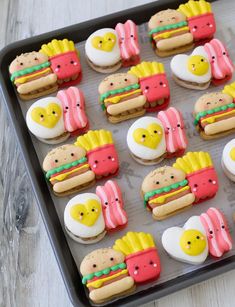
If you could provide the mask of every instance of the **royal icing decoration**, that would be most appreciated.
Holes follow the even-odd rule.
[[[32,119],[38,124],[48,128],[52,128],[57,124],[60,119],[61,115],[61,110],[60,106],[52,101],[53,102],[49,102],[47,106],[43,108],[44,107],[36,107],[32,109],[31,114]]]
[[[129,275],[133,278],[136,283],[142,283],[149,282],[155,280],[160,276],[161,268],[160,260],[152,235],[148,233],[140,232],[129,232],[123,237],[115,241],[115,245],[113,247],[115,250],[120,251],[125,255],[125,259]]]
[[[228,177],[230,179],[233,181],[235,181],[235,139],[232,139],[231,141],[226,144],[223,150],[222,157],[222,167],[225,173]]]
[[[76,204],[70,208],[70,213],[72,218],[78,222],[85,225],[89,227],[94,225],[99,217],[100,213],[101,213],[100,202],[99,202],[95,199],[89,199],[83,204]]]
[[[94,36],[91,41],[93,47],[99,50],[101,50],[107,52],[111,52],[116,43],[116,36],[114,33],[108,32],[101,36]]]

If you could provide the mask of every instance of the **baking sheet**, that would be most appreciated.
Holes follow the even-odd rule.
[[[100,107],[98,100],[98,85],[105,75],[94,72],[87,64],[85,60],[84,47],[84,42],[76,44],[81,54],[81,61],[83,72],[83,81],[77,86],[84,91],[86,106],[86,111],[88,115],[90,123],[90,130],[105,128],[112,131],[120,162],[120,174],[115,178],[123,191],[124,205],[128,215],[128,226],[123,230],[113,234],[107,235],[100,243],[89,245],[82,245],[75,242],[66,235],[67,240],[78,268],[84,256],[94,249],[112,246],[117,238],[121,237],[128,231],[139,231],[150,232],[154,237],[161,260],[162,268],[161,276],[156,282],[137,287],[137,291],[139,291],[172,279],[176,277],[195,270],[200,267],[206,266],[220,260],[215,260],[208,257],[205,263],[200,266],[194,266],[178,262],[170,258],[163,249],[161,242],[161,236],[163,231],[167,228],[172,226],[183,225],[190,216],[199,214],[206,211],[209,207],[213,206],[221,209],[225,214],[227,218],[232,236],[235,228],[232,218],[235,205],[235,185],[226,178],[223,173],[221,167],[220,162],[222,150],[224,146],[233,136],[213,141],[205,141],[201,140],[193,125],[192,111],[195,102],[203,93],[221,90],[224,86],[216,87],[211,86],[207,91],[199,91],[184,89],[175,84],[170,75],[170,58],[163,59],[156,57],[149,43],[149,39],[147,33],[147,24],[139,25],[139,33],[141,49],[141,59],[147,61],[159,61],[164,64],[170,86],[171,94],[171,106],[177,107],[183,114],[187,134],[189,141],[188,151],[197,151],[202,150],[210,152],[219,178],[219,191],[216,197],[213,199],[195,206],[185,212],[163,221],[159,222],[152,219],[151,214],[144,207],[143,202],[140,196],[140,188],[144,177],[153,169],[165,165],[171,165],[176,159],[166,160],[156,166],[143,166],[134,161],[129,154],[126,143],[126,136],[128,128],[136,119],[127,121],[116,125],[109,124]],[[231,58],[235,63],[235,51],[232,45],[235,41],[235,33],[233,29],[233,10],[230,11],[226,18],[226,26],[224,23],[224,17],[226,12],[225,7],[221,7],[221,2],[212,4],[217,23],[217,30],[216,37],[222,40],[228,48]],[[63,226],[63,212],[66,204],[74,195],[63,198],[56,197],[52,194],[57,213]],[[48,151],[57,146],[52,146],[41,143],[32,137],[41,164]],[[33,101],[20,103],[24,115]],[[224,258],[235,254],[235,249],[226,254]],[[94,187],[83,192],[96,192]],[[71,138],[67,142],[73,143],[76,138]],[[97,185],[102,184],[106,181],[98,181]],[[153,113],[147,113],[151,116],[157,116]],[[117,72],[126,71],[128,69],[122,69]]]

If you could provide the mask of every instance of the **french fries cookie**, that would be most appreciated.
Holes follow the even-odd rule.
[[[135,66],[130,69],[129,73],[133,74],[139,78],[140,87],[143,93],[146,98],[146,102],[145,107],[147,112],[156,112],[164,109],[168,107],[170,100],[170,91],[168,82],[167,77],[165,73],[164,66],[162,63],[154,62],[142,62]]]
[[[125,255],[125,259],[130,276],[134,279],[135,283],[145,283],[150,282],[159,278],[161,270],[160,258],[159,257],[153,238],[151,234],[142,232],[128,232],[125,236],[120,239],[116,240],[113,249],[121,252]]]
[[[102,108],[106,115],[108,119],[111,123],[118,123],[128,119],[138,117],[144,115],[146,111],[145,107],[146,99],[142,92],[140,88],[138,77],[132,74],[128,73],[117,73],[119,74],[114,74],[107,77],[101,82],[98,89],[100,96],[100,101]]]
[[[75,145],[79,146],[85,149],[87,153],[88,163],[90,166],[92,171],[95,173],[96,179],[100,179],[105,177],[118,175],[119,167],[119,162],[117,152],[113,140],[112,134],[110,131],[101,129],[101,130],[88,131],[87,133],[83,135],[78,137]]]
[[[216,25],[213,12],[212,12],[210,3],[204,0],[194,1],[195,0],[190,0],[186,3],[180,5],[178,10],[187,17],[188,26],[193,36],[193,39],[196,44],[201,44],[205,43],[212,38],[216,30]]]
[[[157,220],[163,220],[188,208],[193,204],[195,200],[195,196],[192,192],[190,188],[188,180],[186,178],[186,174],[183,170],[173,167],[169,166],[165,166],[154,170],[151,172],[144,178],[141,189],[141,194],[144,200],[145,205],[152,213],[153,218]]]
[[[208,93],[201,96],[196,102],[194,108],[194,124],[201,137],[206,140],[222,137],[235,132],[235,104],[232,96],[226,93],[226,92],[218,92]],[[228,87],[225,88],[228,90]]]
[[[183,52],[186,52],[193,48],[194,45],[193,40],[193,36],[190,32],[186,18],[186,16],[179,11],[171,9],[167,9],[159,12],[152,16],[148,23],[149,33],[152,45],[157,55],[161,57],[164,57]]]
[[[53,72],[57,75],[57,82],[60,88],[61,87],[75,85],[81,81],[82,75],[80,60],[78,56],[78,52],[76,49],[73,41],[66,39],[60,40],[54,39],[47,44],[42,44],[40,52],[41,53],[49,57],[51,64],[51,68]]]
[[[118,23],[115,28],[117,34],[121,57],[123,67],[126,67],[138,64],[140,61],[140,51],[138,39],[138,32],[136,24],[131,20],[127,20],[124,24],[122,23]]]
[[[235,139],[230,140],[225,146],[223,150],[222,157],[221,161],[223,170],[225,174],[231,181],[235,182]]]
[[[211,257],[221,258],[224,254],[232,249],[232,240],[228,228],[226,219],[222,212],[218,208],[210,207],[207,211],[199,216],[194,216],[190,217],[183,227],[172,227],[165,230],[162,236],[162,244],[167,253],[173,258],[179,261],[197,265],[204,263],[210,253]]]
[[[91,170],[87,161],[86,152],[82,147],[76,146],[72,144],[67,144],[56,148],[52,150],[48,153],[44,159],[43,164],[43,169],[46,173],[46,179],[49,181],[53,188],[53,192],[58,196],[63,196],[71,194],[82,190],[91,186],[95,183],[95,173]]]
[[[71,199],[67,204],[64,211],[64,222],[65,228],[69,236],[75,241],[79,243],[88,244],[92,244],[102,240],[106,233],[104,218],[103,219],[102,208],[101,203],[99,198],[96,194],[92,193],[84,193],[76,196]]]
[[[89,297],[94,303],[98,304],[103,303],[116,297],[120,297],[123,295],[130,293],[135,290],[135,286],[134,279],[128,274],[128,270],[126,266],[124,254],[111,248],[101,248],[93,251],[86,256],[81,263],[80,267],[80,271],[83,277],[81,282],[89,289]]]
[[[48,58],[48,56],[35,51],[27,53],[24,53],[16,57],[11,63],[9,67],[10,78],[16,87],[17,91],[19,95],[22,100],[29,100],[43,96],[51,93],[56,91],[58,87],[57,84],[57,76],[52,72],[51,68],[51,64]]]
[[[202,202],[215,196],[218,190],[218,179],[217,174],[214,168],[212,160],[210,155],[208,152],[199,152],[189,152],[181,158],[178,158],[172,166],[177,169],[185,172],[187,180],[192,192],[195,196],[195,203]]]

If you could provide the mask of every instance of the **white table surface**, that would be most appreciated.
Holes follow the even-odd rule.
[[[32,307],[37,306],[48,307],[64,307],[71,306],[51,247],[31,189],[23,163],[13,133],[3,106],[0,103],[0,152],[1,156],[0,181],[0,307]],[[23,0],[19,1],[7,0],[0,0],[0,49],[11,42],[93,18],[138,5],[149,2],[144,0],[70,0],[66,1],[52,0]],[[235,306],[234,293],[235,270],[227,273],[148,304],[145,306],[174,307],[198,307],[218,307]],[[235,5],[233,0],[221,1],[229,8]],[[0,93],[0,101],[3,99]]]

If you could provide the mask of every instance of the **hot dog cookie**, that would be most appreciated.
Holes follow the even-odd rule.
[[[195,104],[194,109],[194,124],[201,137],[206,140],[222,137],[235,132],[235,105],[233,101],[233,97],[226,93],[218,92],[204,94],[198,99]]]
[[[109,300],[115,297],[118,297],[134,291],[135,285],[133,278],[128,274],[128,270],[126,267],[125,258],[124,254],[111,248],[104,248],[95,250],[87,255],[83,260],[80,266],[80,271],[83,277],[81,282],[88,288],[89,292],[89,297],[94,303],[99,304]]]
[[[129,73],[120,73],[118,74],[114,74],[107,77],[101,82],[98,89],[100,96],[100,102],[103,109],[108,119],[112,123],[118,123],[125,120],[143,115],[146,111],[144,106],[146,102],[146,98],[141,91],[138,78],[134,75]]]
[[[122,62],[122,67],[126,67],[138,64],[140,61],[140,51],[138,39],[138,32],[136,24],[132,21],[131,20],[127,20],[124,24],[120,23],[117,24],[115,28],[118,38],[118,40],[120,51]]]
[[[183,227],[172,227],[165,230],[162,236],[162,243],[164,248],[169,255],[176,260],[196,265],[204,263],[209,254],[214,257],[219,258],[232,249],[232,240],[228,228],[226,218],[219,209],[211,207],[207,211],[199,216],[194,216],[188,219],[188,220]]]
[[[90,167],[87,162],[86,152],[83,148],[70,144],[66,144],[68,145],[63,145],[52,150],[48,153],[43,162],[43,168],[46,173],[46,177],[48,181],[52,184],[53,188],[53,192],[58,196],[63,196],[71,194],[82,190],[91,186],[95,183],[95,175],[93,171],[91,171]]]
[[[141,62],[139,65],[135,66],[130,69],[129,73],[133,74],[139,78],[140,87],[143,93],[146,98],[145,108],[147,112],[156,112],[164,109],[169,105],[170,97],[170,91],[168,81],[164,70],[164,66],[162,63],[154,62]]]
[[[126,212],[123,208],[123,203],[122,194],[120,188],[117,183],[117,182],[110,180],[109,180],[103,185],[105,186],[97,186],[96,190],[96,194],[97,194],[101,201],[102,207],[106,228],[107,231],[112,231],[124,228],[127,224],[128,221]]]
[[[57,82],[60,88],[61,87],[75,85],[81,81],[82,75],[80,60],[78,56],[78,52],[76,49],[73,41],[66,39],[61,40],[53,39],[49,44],[42,44],[40,52],[48,56],[50,60],[51,64],[51,68],[53,72],[57,75]]]
[[[96,194],[92,193],[84,193],[76,196],[71,199],[66,206],[64,212],[64,222],[65,228],[69,236],[74,240],[79,243],[87,244],[91,244],[95,243],[99,241],[106,235],[104,219],[103,217],[101,203],[99,198]]]
[[[128,271],[130,275],[136,283],[146,283],[155,280],[160,277],[161,267],[160,260],[153,238],[151,234],[142,232],[128,232],[125,236],[120,239],[116,240],[113,249],[121,252],[125,255],[125,259],[127,266]]]
[[[186,16],[179,11],[171,9],[166,9],[168,10],[161,11],[152,16],[148,23],[149,33],[153,47],[157,55],[161,57],[164,57],[183,52],[185,52],[193,48],[193,35],[190,33],[187,21],[186,20]]]
[[[100,179],[104,177],[111,176],[115,176],[118,172],[119,168],[119,164],[118,157],[113,141],[112,135],[110,131],[106,130],[96,130],[94,131],[89,131],[84,135],[77,138],[75,145],[79,146],[83,148],[87,151],[88,164],[89,164],[93,172],[95,173],[96,179]]]
[[[57,76],[52,71],[50,67],[51,64],[49,60],[47,55],[44,55],[38,52],[33,51],[33,52],[21,54],[21,55],[16,57],[11,63],[9,67],[9,71],[11,76],[10,78],[16,87],[20,97],[23,100],[29,100],[43,96],[51,93],[57,90]]]
[[[223,150],[221,164],[222,162],[222,167],[225,174],[229,179],[235,182],[235,139],[232,139],[231,141],[226,144]]]
[[[187,17],[188,26],[192,35],[193,35],[193,39],[196,44],[202,44],[211,39],[216,31],[216,26],[213,12],[211,10],[211,5],[210,3],[205,1],[206,0],[193,1],[195,0],[189,0],[186,4],[182,4],[180,5],[178,10]]]

